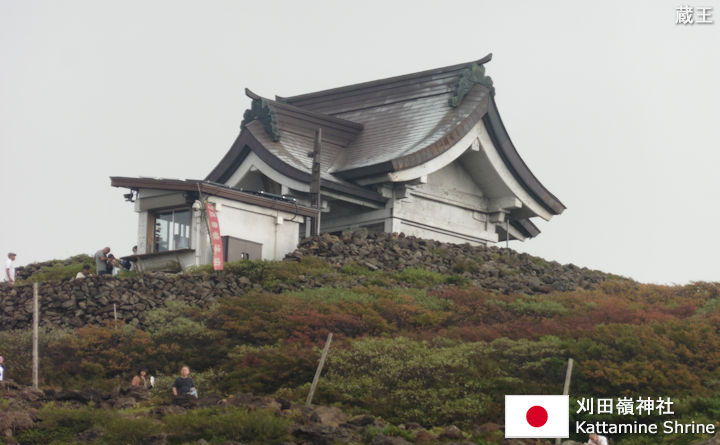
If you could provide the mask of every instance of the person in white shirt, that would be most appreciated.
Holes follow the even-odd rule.
[[[8,258],[3,276],[3,281],[7,281],[14,284],[15,280],[15,267],[14,263],[16,256],[16,254],[12,252],[8,253]]]
[[[589,436],[589,440],[588,445],[609,445],[607,438],[605,436],[601,436],[596,434],[590,434]]]
[[[4,377],[4,369],[3,365],[4,359],[1,355],[0,357],[0,381],[3,381]]]
[[[90,275],[90,266],[86,264],[85,266],[84,264],[82,271],[78,272],[76,275],[75,279],[83,279]]]

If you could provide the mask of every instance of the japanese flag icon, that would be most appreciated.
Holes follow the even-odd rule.
[[[505,438],[569,438],[569,396],[565,395],[505,395]]]

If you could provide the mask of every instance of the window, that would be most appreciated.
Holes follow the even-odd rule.
[[[158,213],[155,215],[154,234],[153,245],[154,247],[153,252],[162,252],[190,248],[191,213],[189,209],[183,209],[181,210],[175,210]]]
[[[229,236],[222,236],[223,245],[224,261],[229,262],[243,260],[258,260],[262,259],[262,244]]]

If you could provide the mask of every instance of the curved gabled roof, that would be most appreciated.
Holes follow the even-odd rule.
[[[555,215],[561,214],[566,208],[563,203],[541,184],[520,156],[512,142],[499,114],[494,98],[492,98],[489,105],[487,113],[483,116],[483,120],[490,136],[493,142],[504,162],[515,178],[546,210]]]
[[[282,143],[274,141],[258,121],[252,121],[245,126],[233,145],[223,158],[213,170],[205,179],[210,182],[225,183],[242,163],[251,151],[271,168],[292,179],[307,184],[311,183],[311,159],[308,155],[308,151],[312,148],[313,140],[300,136],[285,135]],[[375,192],[335,177],[323,171],[321,177],[321,188],[383,204],[387,199]],[[332,152],[330,145],[325,142],[324,147],[323,164],[327,165],[329,159],[328,152]],[[309,143],[309,149],[302,149]]]
[[[253,108],[246,113],[241,134],[231,150],[209,176],[209,180],[223,182],[237,167],[239,157],[249,149],[259,154],[265,162],[304,182],[310,182],[311,159],[307,154],[313,150],[314,130],[320,126],[323,130],[321,169],[323,182],[326,187],[339,187],[350,193],[379,195],[359,185],[366,179],[406,170],[425,164],[450,150],[478,124],[484,125],[504,163],[515,179],[550,214],[560,214],[566,207],[539,182],[520,157],[509,137],[497,110],[492,80],[484,74],[484,64],[492,59],[489,55],[473,62],[291,97],[279,97],[274,101],[247,92],[253,100]]]
[[[471,88],[476,82],[471,82],[463,93],[458,95],[458,86],[473,66],[478,67],[492,59],[490,55],[478,61],[313,93],[279,100],[302,108],[363,124],[363,131],[342,152],[330,168],[330,172],[345,179],[355,179],[379,173],[400,170],[421,164],[445,151],[466,134],[479,119],[485,114],[491,89],[483,86]],[[485,85],[492,85],[488,77]],[[454,98],[456,106],[450,105]]]

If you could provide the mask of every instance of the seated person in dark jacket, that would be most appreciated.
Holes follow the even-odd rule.
[[[189,377],[190,371],[189,366],[183,366],[180,372],[181,376],[177,378],[172,386],[173,395],[175,396],[184,395],[188,394],[197,397],[197,391],[195,387],[194,383],[191,377]]]

